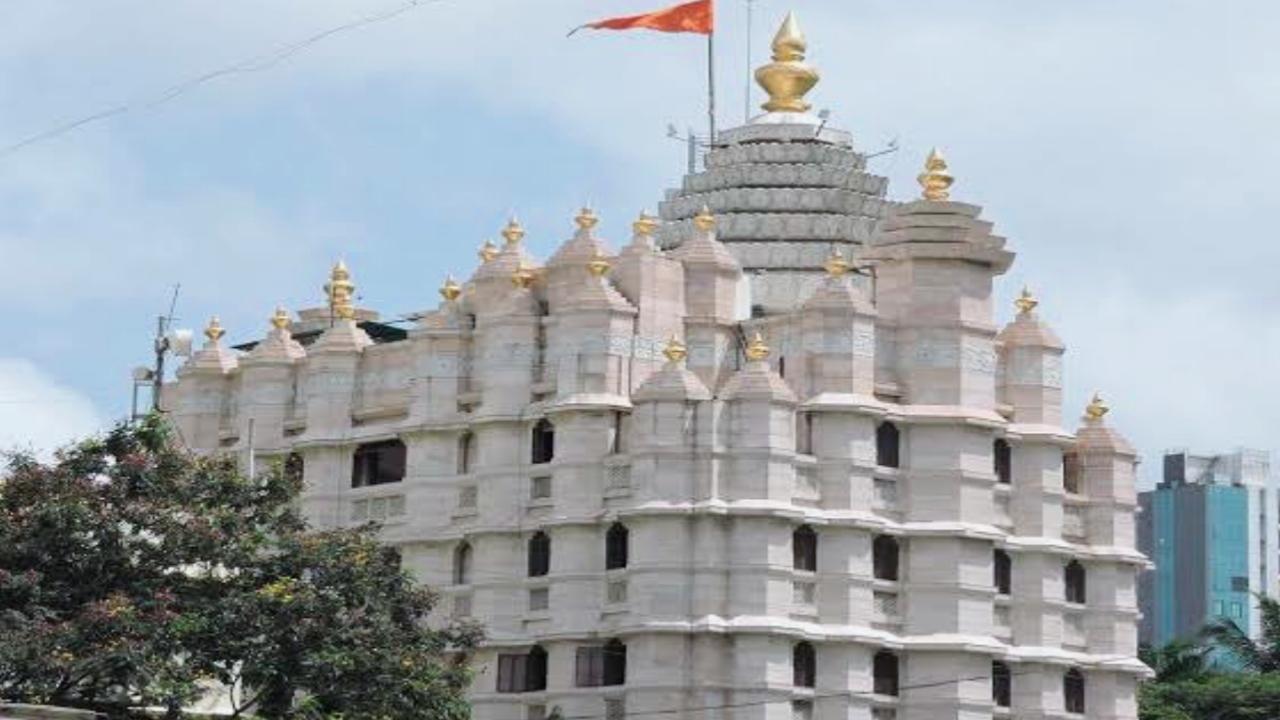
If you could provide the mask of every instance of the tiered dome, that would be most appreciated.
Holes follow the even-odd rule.
[[[823,264],[834,246],[850,256],[853,249],[869,240],[891,205],[886,199],[887,179],[866,172],[866,155],[855,150],[849,133],[829,127],[824,120],[808,112],[803,96],[817,81],[817,71],[804,62],[805,40],[794,17],[788,16],[773,43],[773,62],[761,68],[756,77],[771,97],[764,113],[743,126],[723,131],[707,155],[705,169],[686,176],[680,189],[670,191],[659,209],[663,224],[659,243],[665,248],[677,246],[682,238],[692,237],[693,219],[705,205],[718,217],[718,237],[752,278],[753,302],[769,313],[793,310],[800,299],[811,296],[824,277]]]

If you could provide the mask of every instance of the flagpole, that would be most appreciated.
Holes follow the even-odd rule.
[[[707,36],[708,72],[708,109],[709,131],[709,145],[714,146],[717,134],[716,123],[716,118],[714,56],[714,26]]]

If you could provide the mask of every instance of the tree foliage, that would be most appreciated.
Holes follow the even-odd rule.
[[[1275,720],[1280,717],[1280,601],[1260,594],[1256,597],[1260,605],[1262,622],[1258,639],[1254,640],[1231,620],[1223,618],[1210,623],[1202,633],[1201,644],[1177,641],[1158,649],[1143,648],[1142,659],[1156,671],[1155,681],[1144,684],[1140,692],[1140,720]],[[1213,666],[1207,660],[1218,653],[1222,661]]]
[[[195,457],[176,447],[162,418],[152,418],[60,452],[51,464],[26,455],[10,456],[0,488],[0,677],[0,700],[83,707],[119,718],[149,707],[174,716],[215,687],[232,688],[236,714],[275,718],[330,716],[460,720],[469,714],[462,694],[469,679],[465,658],[479,638],[478,629],[463,624],[431,629],[424,623],[437,598],[401,570],[397,552],[376,542],[376,527],[311,533],[296,509],[300,483],[279,469],[257,478],[243,477],[230,459]]]

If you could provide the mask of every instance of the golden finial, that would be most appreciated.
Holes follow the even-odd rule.
[[[592,275],[596,277],[602,277],[609,272],[611,265],[606,255],[602,251],[597,250],[591,260],[588,261],[587,268]]]
[[[647,211],[642,211],[637,220],[633,222],[632,226],[634,234],[641,237],[650,237],[658,229],[659,224],[656,218],[648,214]]]
[[[667,344],[663,352],[668,361],[673,362],[679,362],[683,360],[687,357],[687,347],[677,336],[672,335]]]
[[[502,235],[505,239],[508,245],[515,245],[519,243],[526,233],[516,217],[512,217],[502,231]]]
[[[599,219],[592,208],[588,207],[583,207],[574,219],[576,224],[581,231],[586,232],[590,232],[598,223]]]
[[[1095,392],[1085,411],[1086,418],[1096,421],[1101,420],[1109,413],[1110,409],[1108,405],[1103,399],[1100,394]]]
[[[824,264],[824,266],[829,276],[838,278],[846,274],[850,267],[848,262],[838,248],[833,247],[831,252]]]
[[[351,301],[356,287],[351,281],[351,275],[344,262],[340,259],[334,266],[331,272],[330,281],[323,287],[329,298],[329,304],[332,311],[337,317],[346,320],[353,319],[355,315],[355,308]]]
[[[490,240],[485,240],[479,249],[477,255],[481,259],[482,263],[487,264],[497,257],[499,250],[495,243]]]
[[[746,355],[749,360],[756,361],[766,360],[770,354],[770,350],[761,333],[757,331],[751,340],[746,350]]]
[[[711,212],[708,206],[704,204],[699,212],[694,219],[694,224],[696,229],[701,232],[710,232],[714,230],[716,226],[716,220],[714,216]]]
[[[462,288],[452,275],[449,274],[439,290],[440,295],[448,302],[452,302],[458,299],[462,293]]]
[[[773,62],[758,68],[755,73],[756,82],[769,94],[769,100],[761,106],[765,111],[806,112],[812,107],[803,98],[816,84],[820,77],[818,71],[804,61],[807,44],[793,13],[789,13],[773,40]]]
[[[535,276],[533,270],[522,264],[512,273],[511,278],[513,285],[520,289],[527,289],[532,286]]]
[[[922,197],[931,201],[946,201],[950,199],[949,189],[955,180],[948,170],[948,165],[946,159],[938,149],[934,148],[927,157],[925,164],[925,170],[916,178],[923,189]]]
[[[213,316],[204,330],[204,334],[210,343],[216,345],[225,334],[225,329],[221,326],[217,316]]]
[[[1031,313],[1039,305],[1039,301],[1034,297],[1026,286],[1024,286],[1019,297],[1015,300],[1014,304],[1021,315],[1026,315]]]
[[[270,323],[276,330],[284,330],[288,329],[291,323],[290,313],[282,307],[277,307],[273,315],[270,319]]]

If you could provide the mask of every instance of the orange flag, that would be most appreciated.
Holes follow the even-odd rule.
[[[693,33],[709,35],[713,32],[714,26],[713,0],[697,0],[645,14],[625,17],[612,18],[584,25],[571,31],[570,35],[583,28],[598,29],[621,30],[640,28],[673,33]]]

